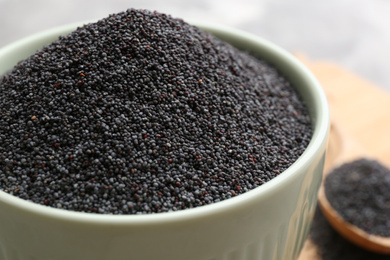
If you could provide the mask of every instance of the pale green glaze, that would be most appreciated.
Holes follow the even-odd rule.
[[[304,154],[284,173],[258,188],[239,196],[207,206],[175,212],[150,215],[121,216],[91,214],[68,211],[46,207],[22,200],[0,191],[0,260],[7,260],[129,260],[269,260],[292,260],[297,258],[307,234],[316,203],[317,193],[321,180],[329,126],[329,112],[325,95],[315,78],[300,62],[287,52],[262,39],[244,32],[220,26],[195,23],[206,30],[211,31],[220,38],[270,61],[283,72],[296,87],[305,100],[309,107],[314,129],[313,139]],[[70,25],[38,34],[10,45],[0,50],[0,75],[9,70],[20,60],[28,56],[38,49],[56,39],[58,35],[67,33],[75,29],[77,25]]]

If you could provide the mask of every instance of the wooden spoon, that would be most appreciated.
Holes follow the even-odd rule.
[[[370,234],[356,226],[345,221],[333,207],[332,207],[325,194],[324,181],[323,181],[320,188],[318,198],[320,207],[324,215],[335,230],[339,232],[346,239],[360,247],[373,252],[384,254],[390,254],[390,237],[383,237],[376,235]],[[329,147],[330,149],[328,156],[334,160],[327,160],[332,162],[333,167],[337,167],[344,163],[352,161],[363,157],[368,158],[372,157],[363,150],[357,143],[350,139],[349,139],[333,124],[331,127],[331,134]],[[324,180],[329,172],[329,163],[325,167]],[[334,152],[338,152],[335,156]]]

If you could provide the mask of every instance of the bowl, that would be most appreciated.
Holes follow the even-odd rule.
[[[102,260],[115,259],[154,260],[259,260],[277,259],[290,260],[297,259],[307,235],[317,202],[317,194],[321,181],[330,122],[327,100],[321,87],[313,75],[296,58],[286,51],[263,39],[245,32],[219,25],[196,23],[192,23],[239,48],[249,51],[273,64],[290,80],[307,104],[312,122],[313,136],[307,148],[294,164],[281,174],[265,184],[246,193],[217,203],[196,208],[173,212],[144,215],[105,215],[75,212],[52,208],[29,202],[0,191],[0,259],[7,260]],[[0,75],[10,70],[18,61],[27,57],[43,46],[70,32],[82,24],[78,23],[57,28],[34,35],[9,45],[0,50]]]

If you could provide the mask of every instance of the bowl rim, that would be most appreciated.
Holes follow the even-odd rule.
[[[156,213],[152,214],[118,215],[103,214],[79,212],[68,210],[55,208],[42,205],[16,197],[0,190],[0,203],[5,205],[10,208],[31,214],[64,221],[93,224],[126,225],[135,225],[166,224],[203,218],[228,213],[233,210],[253,204],[261,198],[266,198],[286,186],[291,178],[298,174],[300,169],[307,169],[318,154],[322,152],[325,148],[329,131],[330,123],[329,107],[326,96],[320,84],[311,72],[296,58],[292,54],[271,42],[253,34],[241,30],[218,24],[195,21],[188,22],[204,30],[220,33],[234,38],[238,37],[244,41],[259,46],[273,55],[278,57],[282,63],[300,75],[304,80],[306,85],[310,85],[310,93],[316,108],[314,123],[312,126],[313,131],[311,140],[303,153],[291,166],[279,175],[258,187],[237,196],[218,202],[207,205],[172,212]],[[48,37],[66,34],[83,25],[90,22],[78,22],[57,27],[37,33],[0,48],[0,59],[9,52],[27,45],[32,42],[38,42]],[[278,63],[274,65],[278,68]]]

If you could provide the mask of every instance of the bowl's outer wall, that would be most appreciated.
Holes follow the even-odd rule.
[[[106,260],[110,259],[163,260],[292,260],[297,258],[305,240],[317,201],[317,192],[321,181],[327,140],[327,130],[322,129],[326,134],[321,134],[317,143],[318,148],[310,153],[310,160],[303,161],[290,172],[294,176],[287,178],[276,178],[265,184],[261,196],[248,192],[248,199],[234,207],[222,207],[222,210],[214,210],[212,214],[202,214],[194,210],[195,217],[184,218],[176,217],[157,223],[150,221],[141,221],[136,225],[131,221],[126,222],[126,216],[108,216],[121,221],[89,221],[87,216],[84,221],[76,221],[77,217],[67,219],[42,214],[13,204],[11,196],[0,191],[0,260],[7,260]],[[307,91],[307,76],[296,76],[291,64],[278,66],[279,60],[284,60],[254,40],[248,45],[248,39],[236,38],[237,31],[230,32],[224,29],[199,25],[213,32],[220,38],[240,47],[249,49],[267,59],[271,59],[276,66],[291,79],[307,103],[313,119],[324,121],[325,128],[329,127],[327,106],[323,102],[319,105],[314,97],[318,89]],[[0,74],[4,73],[20,60],[28,56],[44,45],[56,40],[58,35],[67,33],[77,27],[70,26],[46,32],[18,42],[0,50]],[[176,215],[169,213],[165,216],[180,216],[181,212]],[[44,207],[30,203],[29,207]],[[144,219],[152,219],[152,215]]]

